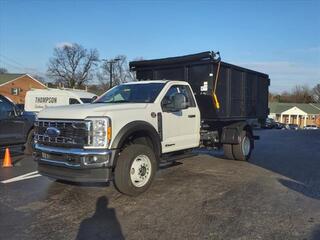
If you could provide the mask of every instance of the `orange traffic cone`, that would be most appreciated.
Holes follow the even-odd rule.
[[[6,148],[5,153],[5,154],[2,167],[10,167],[14,166],[12,164],[12,160],[11,160],[9,148]]]

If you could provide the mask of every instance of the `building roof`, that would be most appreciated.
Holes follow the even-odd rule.
[[[38,80],[28,74],[18,74],[8,73],[6,74],[0,74],[0,86],[4,85],[12,81],[16,81],[15,80],[24,76],[26,76],[38,83],[42,85],[46,88],[47,88],[47,86]]]
[[[25,75],[27,74],[17,74],[7,73],[5,74],[0,74],[0,85],[1,85],[8,82],[20,77],[24,76]]]
[[[311,105],[315,107],[320,110],[320,103],[312,103]]]
[[[305,112],[308,114],[320,114],[320,104],[312,103],[308,104],[300,103],[285,103],[271,102],[270,104],[269,102],[270,113],[273,113],[280,114],[294,107],[296,107]]]

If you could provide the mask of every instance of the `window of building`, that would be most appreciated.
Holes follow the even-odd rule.
[[[11,94],[14,95],[19,95],[20,92],[20,88],[11,88]]]

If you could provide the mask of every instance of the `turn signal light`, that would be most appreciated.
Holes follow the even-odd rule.
[[[112,135],[112,130],[111,126],[108,126],[107,131],[107,139],[108,143],[110,143]]]

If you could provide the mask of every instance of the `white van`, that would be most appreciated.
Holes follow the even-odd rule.
[[[57,89],[50,88],[46,89],[37,89],[31,90],[26,93],[25,102],[25,111],[32,112],[38,112],[47,107],[58,106],[64,105],[77,104],[90,103],[96,95],[88,92],[84,90],[70,89]]]

